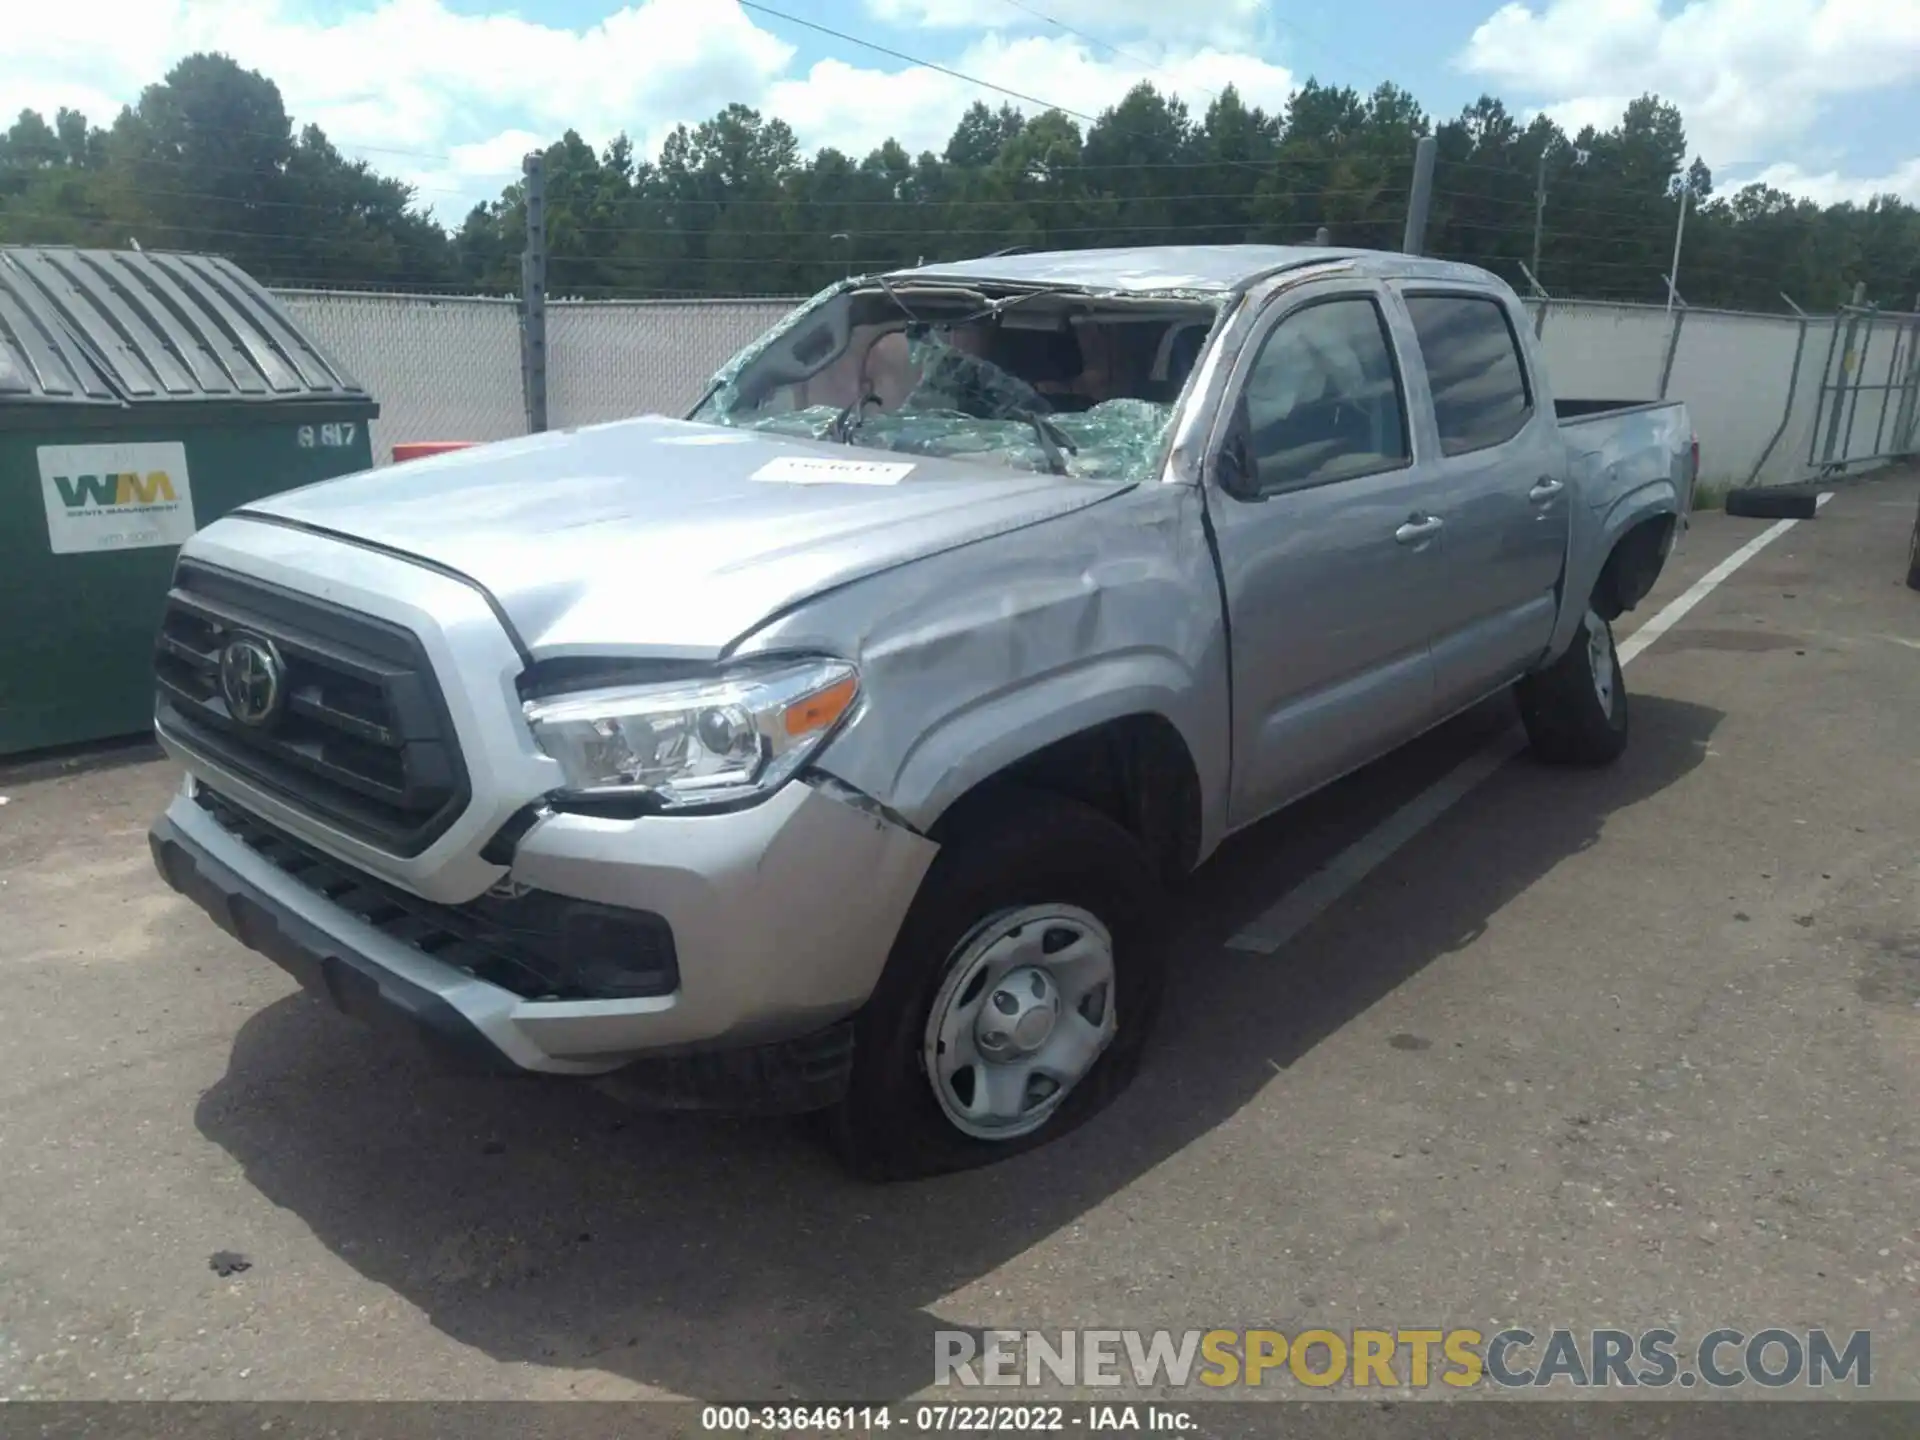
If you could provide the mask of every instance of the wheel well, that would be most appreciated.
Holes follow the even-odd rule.
[[[1101,812],[1137,838],[1163,874],[1170,880],[1189,872],[1197,862],[1200,838],[1200,798],[1197,771],[1184,740],[1172,724],[1160,715],[1142,714],[1119,718],[1051,743],[976,784],[945,810],[929,831],[931,839],[944,842],[969,825],[1009,789],[1041,790],[1073,798]]]
[[[1677,519],[1671,514],[1652,516],[1636,524],[1617,540],[1602,569],[1593,593],[1592,606],[1609,622],[1634,608],[1650,591],[1662,568]]]

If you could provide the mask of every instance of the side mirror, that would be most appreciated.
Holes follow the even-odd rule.
[[[1215,478],[1222,491],[1233,498],[1245,501],[1260,499],[1258,478],[1252,456],[1249,421],[1243,402],[1236,404],[1226,438],[1215,460]]]

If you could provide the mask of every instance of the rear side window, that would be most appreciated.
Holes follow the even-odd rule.
[[[1505,307],[1493,299],[1450,295],[1413,295],[1405,298],[1428,375],[1443,454],[1453,456],[1495,446],[1515,436],[1525,425],[1533,407],[1519,350]]]

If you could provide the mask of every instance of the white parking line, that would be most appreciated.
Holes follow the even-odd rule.
[[[1260,954],[1276,953],[1358,884],[1525,747],[1524,735],[1514,726],[1493,739],[1337,855],[1226,941],[1228,948]],[[1622,667],[1654,643],[1726,579],[1800,521],[1781,520],[1747,542],[1654,615],[1617,647]],[[1832,495],[1821,494],[1816,504],[1823,507]]]

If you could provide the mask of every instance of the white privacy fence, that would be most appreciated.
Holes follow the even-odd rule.
[[[1821,355],[1803,355],[1797,386],[1793,379],[1800,324],[1795,318],[1721,311],[1689,310],[1675,338],[1673,323],[1661,306],[1554,300],[1549,306],[1540,338],[1555,392],[1564,397],[1647,399],[1658,397],[1669,344],[1675,344],[1666,395],[1686,402],[1701,444],[1703,474],[1713,481],[1745,484],[1765,455],[1765,461],[1753,483],[1785,483],[1802,478],[1819,390],[1817,371]],[[1823,346],[1832,323],[1829,316],[1810,321],[1807,350]],[[1793,409],[1785,431],[1770,448],[1793,387]]]
[[[344,364],[382,407],[373,429],[375,461],[386,464],[396,442],[503,439],[527,433],[522,384],[518,301],[499,298],[455,298],[285,290],[276,293],[296,319]],[[787,301],[717,301],[550,302],[547,309],[549,427],[557,429],[651,412],[682,414],[698,399],[714,370],[791,308]]]
[[[789,302],[758,300],[548,303],[548,424],[554,428],[605,421],[644,412],[683,414],[700,399],[712,374],[736,352],[760,335],[792,307]]]
[[[276,293],[298,323],[334,354],[382,407],[372,431],[375,463],[387,463],[395,442],[444,439],[495,440],[525,434],[517,302],[510,300],[284,291]]]
[[[1849,363],[1831,316],[1809,319],[1795,382],[1801,323],[1789,317],[1691,309],[1677,331],[1661,307],[1554,300],[1540,334],[1556,392],[1563,396],[1631,400],[1656,398],[1673,347],[1666,394],[1687,402],[1700,438],[1704,476],[1725,483],[1786,483],[1806,476],[1833,407],[1822,407],[1823,375],[1831,382]],[[372,393],[383,413],[374,426],[375,460],[385,464],[396,441],[493,440],[525,433],[517,302],[512,300],[282,291],[282,302]],[[547,309],[549,426],[556,429],[646,413],[682,414],[698,399],[713,371],[790,309],[790,301],[724,300],[550,302]],[[1866,379],[1894,377],[1896,365],[1912,365],[1885,342],[1862,358]]]

